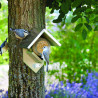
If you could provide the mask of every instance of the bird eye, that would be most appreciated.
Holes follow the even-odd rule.
[[[24,31],[25,33],[29,33],[25,30]]]

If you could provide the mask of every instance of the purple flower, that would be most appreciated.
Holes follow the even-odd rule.
[[[66,82],[66,86],[64,86],[64,82],[63,81],[59,81],[61,82],[57,84],[54,83],[49,85],[50,87],[50,89],[46,89],[45,92],[45,98],[98,98],[98,79],[97,75],[98,75],[96,72],[91,72],[93,73],[88,73],[88,74],[87,78],[85,75],[84,78],[86,79],[86,83],[85,84],[81,83],[77,83],[75,82],[69,83],[69,81]],[[0,98],[8,98],[8,91],[0,90]]]
[[[3,90],[1,88],[0,93],[1,93],[5,90]]]
[[[61,86],[65,85],[63,83],[63,81],[60,81]]]
[[[54,88],[55,86],[55,84],[52,84],[51,87]]]
[[[58,85],[57,83],[56,88],[59,88],[59,84]]]
[[[98,77],[96,77],[97,74],[93,72],[92,73],[88,73],[88,76],[83,75],[83,79],[86,79],[86,83],[84,85],[82,80],[81,83],[77,83],[75,82],[69,83],[69,81],[66,81],[66,85],[65,87],[63,81],[59,82],[61,83],[56,84],[56,85],[55,87],[53,83],[53,85],[54,89],[50,89],[50,93],[51,97],[50,98],[52,97],[57,98],[70,98],[68,97],[73,98],[97,98],[98,96]],[[82,85],[82,89],[81,87]]]

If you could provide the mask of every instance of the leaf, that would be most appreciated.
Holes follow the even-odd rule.
[[[94,31],[98,31],[98,25],[97,25],[94,30]]]
[[[81,4],[82,0],[75,0],[72,5],[72,7],[77,7]]]
[[[56,0],[56,2],[61,2],[63,0]]]
[[[87,7],[86,11],[87,13],[92,12],[92,9],[88,7]]]
[[[73,15],[76,15],[80,13],[81,9],[82,8],[77,8],[73,13]]]
[[[90,32],[92,29],[92,27],[86,23],[85,24],[85,25]]]
[[[78,20],[78,19],[82,16],[78,15],[76,16],[73,18],[72,18],[71,22],[73,23]]]
[[[83,2],[87,5],[91,5],[92,1],[91,3],[91,0],[86,0]]]
[[[81,28],[83,24],[81,23],[77,25],[76,24],[75,31],[77,31]]]
[[[62,10],[59,11],[60,15],[59,14],[58,18],[62,18],[66,15],[60,11]]]
[[[64,13],[60,13],[60,14],[57,19],[53,20],[54,23],[58,23],[62,21],[62,18],[66,15]]]
[[[52,3],[52,9],[53,9],[56,10],[54,9],[59,10],[59,3],[55,1]]]
[[[48,0],[46,2],[46,6],[50,8],[52,8],[52,6],[53,0],[50,1]]]
[[[85,16],[83,17],[85,17],[87,22],[89,23],[89,18]]]
[[[64,1],[61,6],[62,13],[63,11],[65,14],[65,10],[68,9],[66,7],[66,3]]]
[[[58,23],[62,21],[62,19],[57,19],[53,20],[53,23]]]
[[[98,16],[94,18],[94,22],[98,22]]]
[[[82,35],[83,39],[85,40],[87,36],[87,31],[84,29],[83,28]]]
[[[97,14],[98,14],[98,10],[97,6],[94,10],[94,13]]]
[[[63,1],[61,7],[61,11],[66,14],[68,13],[70,5],[70,0],[65,0],[67,1]]]
[[[54,11],[54,9],[52,9],[50,13],[52,14]]]
[[[81,13],[82,12],[86,11],[87,8],[85,6],[83,7],[76,8],[76,9],[73,13],[73,15],[76,15]]]

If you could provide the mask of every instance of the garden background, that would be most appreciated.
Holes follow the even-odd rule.
[[[73,16],[74,8],[73,11],[69,11],[66,15],[66,19],[63,19],[62,22],[58,23],[53,23],[53,20],[57,18],[59,14],[59,10],[55,10],[51,15],[50,12],[52,10],[47,7],[46,10],[46,29],[61,43],[61,47],[51,47],[50,62],[49,68],[49,72],[47,73],[45,73],[45,82],[46,88],[45,92],[46,98],[98,98],[98,31],[97,31],[93,29],[96,25],[97,24],[98,26],[98,16],[97,16],[93,14],[90,16],[89,20],[85,17],[83,15],[82,19],[83,20],[79,19],[78,20],[73,22],[73,20],[74,14]],[[0,54],[0,96],[3,96],[3,98],[7,98],[8,82],[8,68],[9,60],[8,51],[1,56]],[[6,0],[0,0],[2,2],[2,6],[0,10],[0,45],[1,45],[8,35],[8,4]],[[84,25],[80,27],[81,26],[76,26],[82,22]],[[88,21],[90,25],[88,27],[87,24]],[[86,32],[80,32],[84,30],[86,30]]]

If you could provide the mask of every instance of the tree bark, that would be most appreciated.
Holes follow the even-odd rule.
[[[44,86],[44,66],[37,72],[39,73],[34,73],[28,66],[23,63],[23,49],[19,47],[19,43],[22,41],[18,39],[16,39],[15,34],[9,31],[8,37],[9,43],[9,80],[8,97],[11,98],[43,98],[45,97]],[[45,0],[9,0],[8,3],[8,27],[15,28],[21,28],[27,30],[31,30],[33,28],[41,28],[41,29],[45,28]]]

